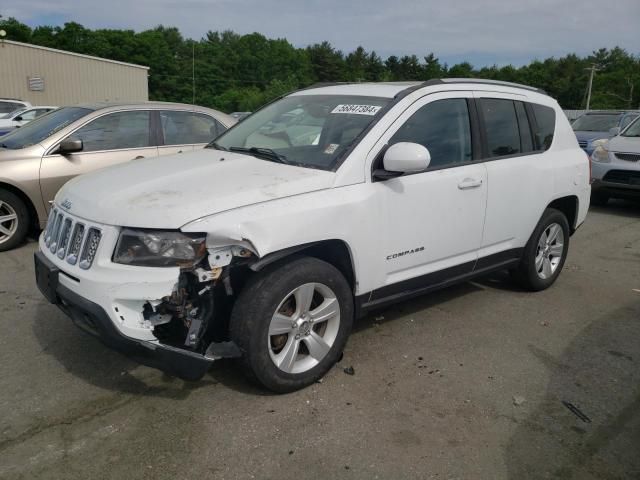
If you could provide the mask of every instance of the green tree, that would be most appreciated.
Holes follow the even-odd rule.
[[[4,19],[0,17],[0,29],[5,30],[6,34],[6,39],[16,41],[29,43],[31,39],[32,32],[30,27],[20,22],[12,17]]]
[[[270,39],[259,33],[241,35],[231,31],[209,32],[201,39],[185,39],[177,28],[161,26],[140,32],[118,29],[88,29],[73,21],[60,26],[38,26],[33,29],[14,18],[0,19],[0,28],[7,30],[7,39],[149,66],[149,93],[151,99],[170,101],[191,102],[194,97],[194,71],[195,75],[195,103],[225,110],[254,110],[261,105],[290,91],[317,82],[425,80],[444,77],[475,77],[523,83],[544,89],[565,108],[584,108],[590,67],[594,64],[598,69],[594,77],[591,108],[640,108],[640,57],[620,48],[600,49],[585,57],[569,54],[562,57],[535,60],[521,67],[494,65],[476,69],[467,61],[449,67],[441,63],[432,51],[420,60],[416,55],[390,56],[384,60],[374,52],[368,53],[362,45],[346,56],[326,41],[303,48],[295,48],[285,39]]]
[[[315,82],[334,82],[344,80],[345,70],[345,61],[342,52],[333,48],[330,43],[325,41],[319,44],[310,45],[306,49],[307,57],[310,63],[311,79]]]

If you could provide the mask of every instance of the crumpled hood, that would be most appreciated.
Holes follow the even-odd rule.
[[[640,154],[640,137],[632,137],[616,136],[609,140],[608,145],[608,149],[613,152],[634,153]]]
[[[56,196],[56,205],[70,204],[69,213],[103,224],[144,228],[176,229],[196,219],[235,208],[328,188],[333,185],[335,173],[281,164],[259,159],[246,155],[210,149],[202,149],[191,153],[136,160],[126,164],[110,167],[75,178],[67,183]]]

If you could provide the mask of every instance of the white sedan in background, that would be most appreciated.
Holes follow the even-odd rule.
[[[23,108],[7,114],[1,117],[0,118],[0,135],[3,135],[19,127],[24,125],[33,120],[57,108],[56,106],[34,106],[36,107]]]

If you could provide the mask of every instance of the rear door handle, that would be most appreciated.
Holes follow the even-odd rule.
[[[138,156],[137,156],[133,159],[141,159],[145,158],[144,156],[140,155]]]
[[[462,190],[480,187],[483,183],[482,179],[465,178],[462,182],[458,184],[458,188]]]

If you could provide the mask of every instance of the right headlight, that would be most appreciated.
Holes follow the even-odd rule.
[[[192,267],[203,259],[206,254],[206,233],[185,233],[177,231],[143,230],[125,228],[121,232],[113,257],[113,262],[129,265],[157,267],[164,267],[177,266],[185,268]]]
[[[599,144],[592,153],[591,157],[592,161],[602,163],[610,163],[609,151],[607,148],[607,144]]]

